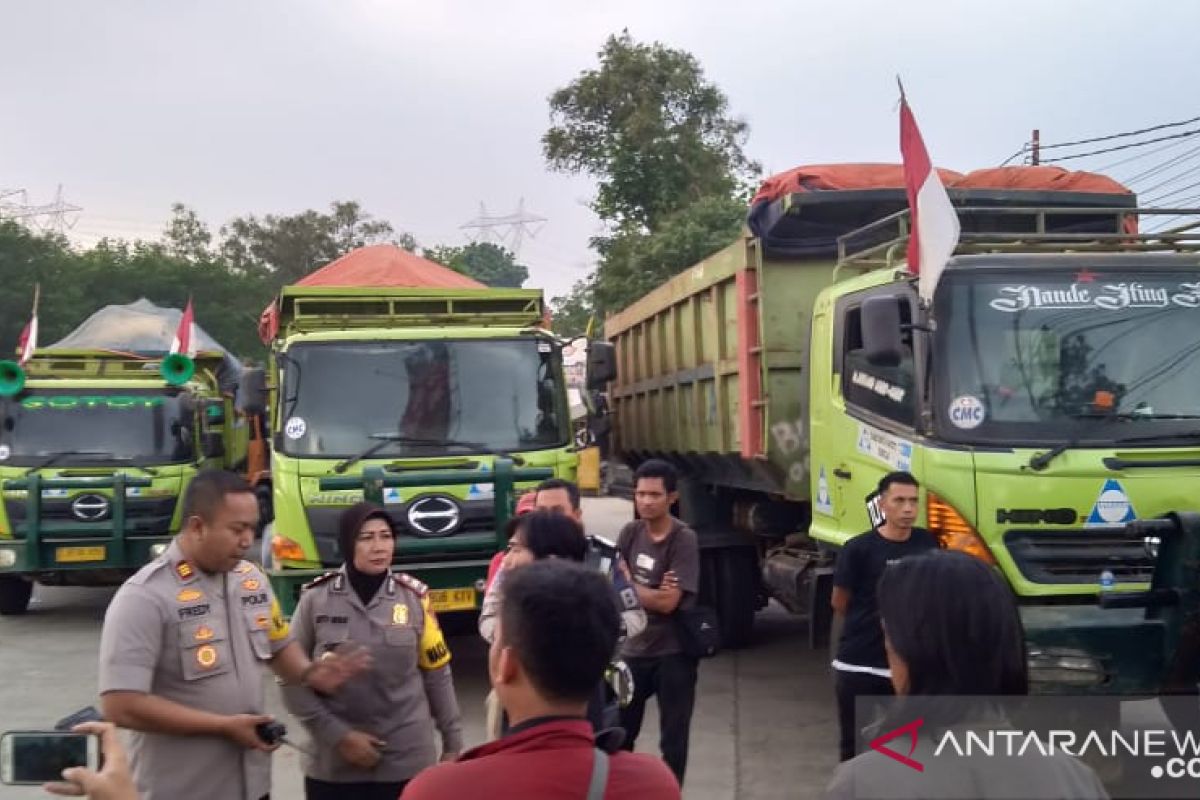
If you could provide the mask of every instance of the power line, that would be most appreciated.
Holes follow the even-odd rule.
[[[1167,159],[1150,168],[1128,178],[1125,183],[1132,184],[1154,176],[1171,167],[1188,161],[1200,154],[1200,145],[1182,153]],[[1175,146],[1186,143],[1185,141],[1177,142]]]
[[[1167,187],[1181,180],[1184,180],[1197,174],[1197,168],[1184,170],[1168,178],[1142,190],[1138,193],[1148,195],[1152,195],[1159,190]]]
[[[1190,184],[1158,196],[1153,198],[1147,199],[1146,202],[1151,203],[1160,203],[1167,198],[1180,194],[1200,186],[1200,181],[1197,181]]]
[[[1154,149],[1123,158],[1117,161],[1109,163],[1097,168],[1096,171],[1101,172],[1106,172],[1111,169],[1161,153],[1187,144],[1186,140],[1175,141]]]
[[[1187,138],[1200,134],[1200,128],[1192,130],[1139,142],[1135,142],[1078,154],[1074,154],[1051,159],[1042,159],[1043,163],[1053,163],[1082,158],[1139,147],[1164,141]]]
[[[1046,145],[1040,145],[1041,149],[1054,149],[1106,141],[1140,135],[1166,129],[1200,122],[1200,116],[1189,119],[1158,125],[1137,130],[1078,140],[1071,142],[1058,143]]]

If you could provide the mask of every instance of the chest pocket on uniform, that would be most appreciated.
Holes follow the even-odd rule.
[[[225,621],[216,618],[178,623],[179,645],[183,678],[188,681],[199,680],[229,672],[232,667],[232,661]]]
[[[349,640],[350,634],[350,626],[347,622],[320,622],[316,624],[313,658],[318,658],[327,652],[332,651]]]
[[[249,609],[244,609],[242,615],[248,630],[252,648],[257,659],[262,660],[269,660],[271,656],[271,648],[269,638],[269,633],[271,625],[271,615],[269,606]]]
[[[384,646],[386,663],[376,665],[376,669],[390,682],[395,683],[403,682],[416,665],[418,641],[416,629],[410,625],[399,625],[393,624],[384,628]]]

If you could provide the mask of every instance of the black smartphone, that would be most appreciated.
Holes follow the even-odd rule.
[[[100,745],[98,737],[89,734],[54,731],[8,731],[0,739],[0,782],[11,785],[38,785],[49,782],[62,780],[62,773],[66,768],[83,766],[95,770],[100,768]]]

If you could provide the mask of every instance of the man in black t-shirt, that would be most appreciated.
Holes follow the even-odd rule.
[[[838,555],[833,582],[832,604],[835,613],[843,618],[842,635],[833,661],[840,726],[840,758],[844,761],[856,756],[859,727],[855,719],[855,701],[858,696],[893,695],[876,595],[878,581],[887,567],[905,557],[938,548],[938,542],[927,530],[915,527],[919,503],[918,482],[908,472],[893,472],[884,476],[879,483],[879,504],[885,518],[881,525],[849,540]]]

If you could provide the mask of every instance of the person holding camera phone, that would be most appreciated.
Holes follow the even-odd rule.
[[[305,725],[314,743],[313,752],[304,758],[305,794],[309,800],[396,800],[410,778],[439,760],[433,729],[441,732],[442,760],[452,760],[464,749],[460,715],[450,668],[451,657],[424,585],[406,574],[390,572],[396,546],[396,525],[383,507],[363,501],[343,511],[339,523],[339,543],[345,564],[305,586],[292,622],[293,632],[306,654],[318,659],[346,641],[370,643],[378,667],[331,699],[299,686],[286,686],[283,693],[286,706]]]
[[[294,640],[263,571],[243,557],[254,539],[260,510],[252,489],[241,477],[227,471],[209,470],[199,472],[188,485],[183,502],[183,527],[164,554],[142,568],[119,589],[107,611],[101,635],[99,666],[99,690],[104,718],[132,732],[130,758],[141,800],[256,800],[270,796],[270,754],[279,743],[263,736],[262,728],[273,720],[264,713],[263,664],[284,681],[331,694],[371,665],[370,655],[362,648],[348,647],[328,659],[313,663]]]
[[[108,722],[91,721],[79,724],[70,729],[75,732],[99,737],[103,762],[99,771],[81,767],[72,767],[63,772],[62,781],[47,784],[43,787],[49,793],[62,796],[85,796],[91,800],[139,800],[126,752],[120,742],[116,727]]]

